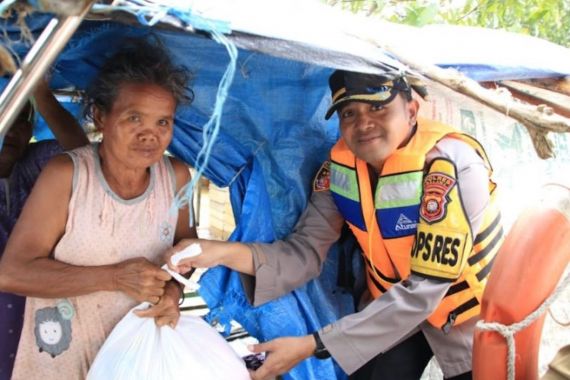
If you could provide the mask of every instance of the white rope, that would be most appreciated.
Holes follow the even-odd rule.
[[[562,292],[570,282],[570,273],[569,273],[550,296],[533,312],[527,316],[524,320],[507,326],[497,322],[486,322],[482,320],[478,321],[475,328],[485,331],[493,331],[499,333],[506,339],[508,348],[507,365],[507,380],[515,380],[515,344],[514,335],[521,330],[527,327],[543,314],[552,304]]]

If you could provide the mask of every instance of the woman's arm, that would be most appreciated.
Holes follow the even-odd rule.
[[[180,209],[178,213],[178,220],[175,233],[174,244],[177,244],[181,239],[190,238],[197,238],[196,225],[196,220],[193,226],[190,227],[189,222],[189,213],[193,211],[191,202],[189,202],[187,206]],[[189,182],[191,178],[189,169],[185,164],[178,160],[170,157],[170,161],[172,165],[176,179],[176,193],[178,193],[183,186]]]
[[[36,102],[38,110],[46,122],[48,126],[53,133],[58,142],[64,150],[70,150],[90,143],[83,130],[77,121],[57,100],[49,88],[47,81],[41,79],[34,92],[34,98]]]
[[[53,249],[64,234],[72,186],[73,164],[69,156],[61,155],[51,160],[43,170],[29,197],[9,239],[0,264],[0,290],[33,297],[54,298],[76,296],[102,290],[113,291],[120,290],[139,301],[157,302],[164,291],[164,284],[171,278],[168,274],[143,258],[136,258],[112,265],[96,266],[74,266],[53,259]]]
[[[145,310],[139,310],[134,313],[140,317],[153,318],[158,326],[170,325],[173,329],[178,322],[180,316],[179,301],[184,291],[184,286],[180,284],[173,278],[165,285],[165,294],[157,304]],[[174,244],[183,239],[193,239],[197,237],[196,228],[189,225],[189,213],[193,204],[189,203],[188,206],[179,209],[176,230],[175,229]],[[190,181],[190,173],[188,167],[180,161],[170,157],[170,162],[172,166],[176,180],[176,193],[187,183]]]

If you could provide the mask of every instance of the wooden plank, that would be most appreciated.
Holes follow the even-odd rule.
[[[529,84],[533,86],[538,87],[552,91],[562,94],[570,96],[570,77],[566,77],[562,78],[556,78],[536,79],[532,79],[525,81],[520,81],[520,82]]]
[[[537,87],[524,83],[513,81],[502,81],[498,84],[507,88],[508,88],[515,97],[534,105],[539,105],[543,104],[550,107],[558,114],[566,117],[570,117],[570,96],[563,95],[559,93]]]

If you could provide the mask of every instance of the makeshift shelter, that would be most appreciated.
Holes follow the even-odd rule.
[[[53,64],[51,86],[56,89],[84,90],[101,65],[120,45],[122,38],[157,34],[179,64],[187,65],[195,75],[191,86],[196,98],[190,106],[180,106],[176,116],[176,128],[170,152],[196,168],[219,187],[229,186],[237,226],[230,240],[270,242],[288,235],[308,200],[313,176],[338,137],[336,116],[325,122],[324,115],[329,103],[327,79],[334,68],[366,72],[397,70],[407,71],[427,83],[433,102],[421,105],[424,113],[474,133],[486,146],[497,169],[499,182],[506,188],[516,188],[518,197],[510,197],[506,208],[512,218],[538,183],[558,179],[570,169],[570,141],[565,133],[553,135],[555,146],[548,145],[546,132],[570,132],[569,85],[563,78],[570,75],[570,50],[545,41],[498,31],[453,27],[412,28],[359,18],[328,9],[320,4],[303,1],[219,1],[133,0],[116,1],[111,5],[81,1],[42,0],[23,2],[3,1],[0,10],[6,17],[1,24],[6,63],[10,56],[23,58],[30,50],[30,40],[44,41],[39,34],[52,28],[51,42],[60,39],[63,49]],[[352,295],[338,268],[359,270],[358,255],[351,255],[351,246],[333,246],[320,278],[273,302],[252,309],[245,298],[238,275],[224,268],[210,269],[202,279],[201,293],[211,310],[207,318],[229,327],[232,319],[239,321],[252,336],[264,341],[280,336],[307,334],[355,310]],[[341,379],[347,376],[331,362],[309,359],[292,370],[284,379]],[[0,127],[9,124],[6,110],[20,103],[5,92],[0,101]],[[508,93],[482,89],[475,81],[484,81],[486,86],[515,89],[512,94],[546,106],[527,105],[514,100]],[[21,83],[33,68],[50,66],[50,56],[41,61],[22,62]],[[536,95],[544,83],[550,89],[545,95]],[[544,158],[556,153],[557,159],[540,160],[534,149]],[[56,36],[64,28],[71,39]],[[44,12],[54,12],[60,24],[50,21],[54,15]],[[529,172],[537,179],[528,184]],[[39,47],[35,56],[43,56]]]

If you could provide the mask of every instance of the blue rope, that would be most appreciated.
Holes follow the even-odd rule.
[[[193,13],[191,8],[170,7],[133,0],[129,0],[130,4],[122,5],[114,5],[94,4],[92,8],[92,12],[99,13],[108,13],[119,10],[128,12],[136,16],[139,23],[146,26],[153,26],[164,19],[168,15],[178,19],[188,26],[197,29],[214,33],[215,32],[227,34],[231,33],[229,22],[204,18],[197,14]]]
[[[168,14],[182,20],[187,24],[192,26],[193,28],[206,31],[228,34],[231,33],[231,29],[229,23],[225,21],[207,19],[199,15],[192,13],[190,9],[185,9],[171,8],[168,10]],[[225,45],[223,42],[217,41],[217,42],[221,43]]]
[[[218,89],[213,113],[208,121],[204,126],[202,131],[203,143],[196,160],[196,175],[179,192],[173,201],[170,212],[175,213],[179,209],[191,203],[194,194],[194,190],[208,164],[213,146],[219,133],[223,107],[227,97],[229,89],[233,81],[236,69],[238,51],[234,44],[221,33],[217,31],[212,31],[212,36],[215,41],[223,45],[227,49],[230,59],[229,63],[220,82]],[[190,226],[194,226],[194,215],[190,212]]]

